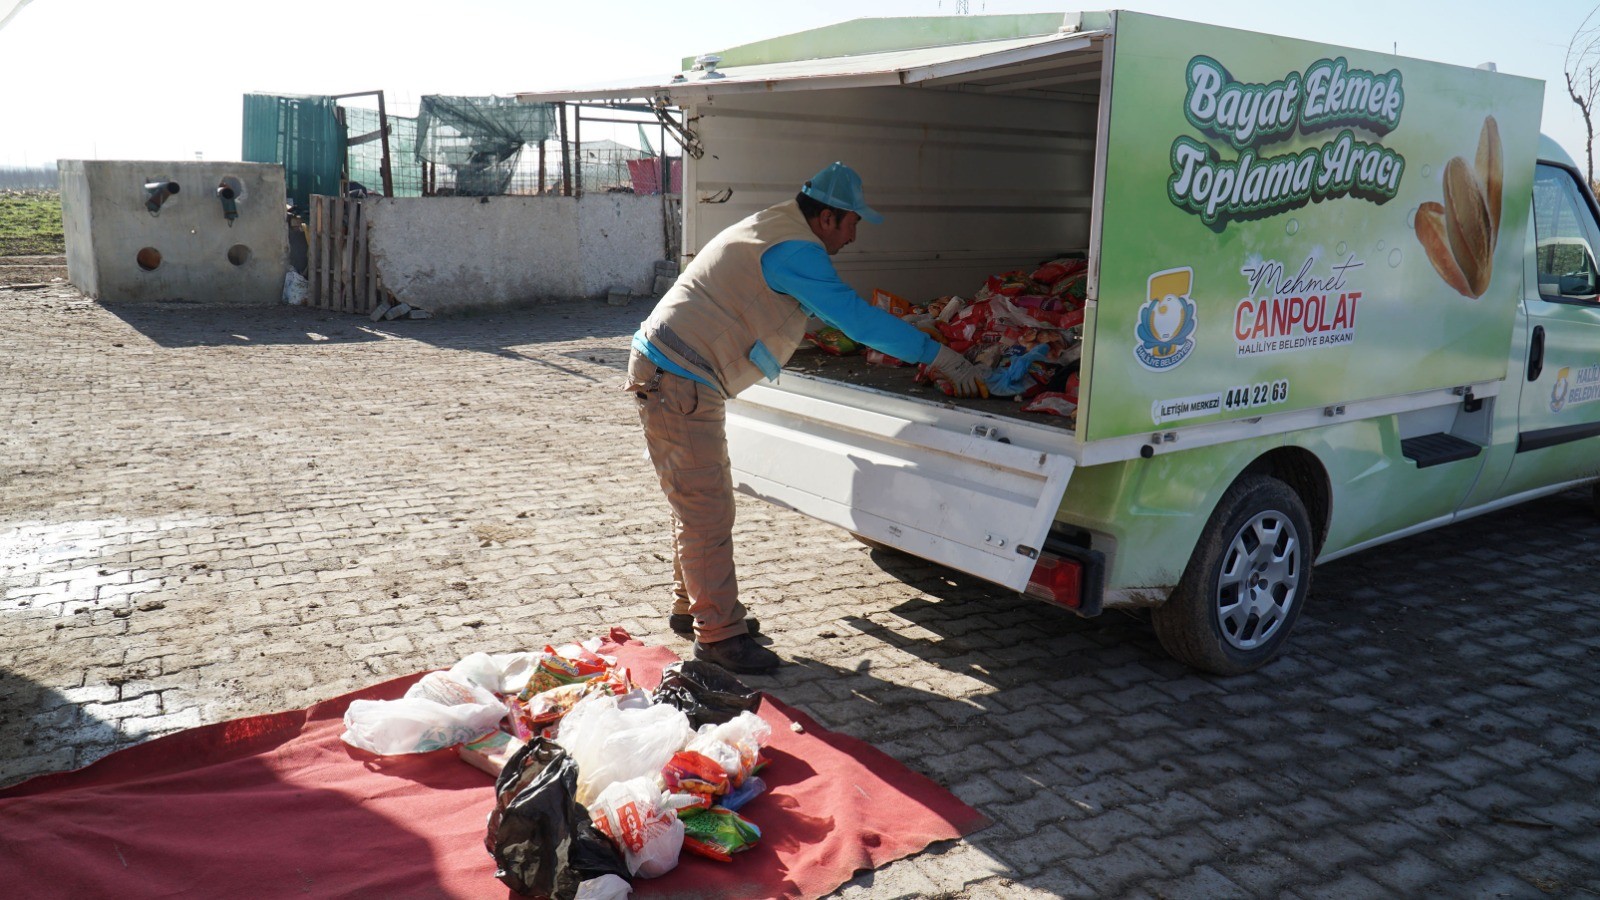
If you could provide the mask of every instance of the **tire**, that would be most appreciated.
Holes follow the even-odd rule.
[[[1152,625],[1163,648],[1176,659],[1198,669],[1220,675],[1237,675],[1259,668],[1275,656],[1293,628],[1310,587],[1314,540],[1308,513],[1299,496],[1285,483],[1269,476],[1253,475],[1240,478],[1224,495],[1212,515],[1179,584],[1166,604],[1152,610]]]
[[[1592,487],[1590,501],[1591,511],[1596,517],[1600,517],[1600,482],[1596,482]]]

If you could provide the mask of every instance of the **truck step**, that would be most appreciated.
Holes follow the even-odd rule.
[[[1413,461],[1419,469],[1460,460],[1473,458],[1481,452],[1482,446],[1447,433],[1441,432],[1403,439],[1401,443],[1403,456]]]

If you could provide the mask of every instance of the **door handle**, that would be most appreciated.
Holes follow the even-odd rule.
[[[1536,325],[1533,330],[1530,345],[1527,374],[1527,380],[1531,382],[1536,381],[1542,372],[1544,360],[1545,340],[1544,329],[1542,325]]]

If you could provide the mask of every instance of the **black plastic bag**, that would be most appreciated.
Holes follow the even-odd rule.
[[[664,669],[662,681],[653,696],[654,702],[665,703],[683,711],[695,729],[705,724],[723,724],[745,711],[755,712],[760,704],[760,694],[746,686],[727,670],[715,664],[697,660],[690,660],[671,664]]]
[[[572,900],[581,881],[607,874],[629,875],[618,850],[592,825],[587,809],[576,800],[578,766],[562,748],[546,738],[535,738],[509,759],[496,781],[496,804],[490,815],[484,843],[497,864],[496,877],[517,893],[542,900]]]
[[[568,858],[570,866],[579,873],[579,881],[586,881],[609,874],[615,874],[625,880],[631,879],[624,857],[616,845],[593,824],[585,807],[579,804],[578,809],[582,814],[577,840],[571,846]]]

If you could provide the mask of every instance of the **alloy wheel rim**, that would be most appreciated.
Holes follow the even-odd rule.
[[[1217,622],[1222,637],[1230,646],[1243,651],[1255,650],[1272,640],[1286,622],[1302,577],[1299,557],[1300,539],[1296,529],[1287,515],[1277,511],[1262,511],[1251,518],[1231,540],[1224,555],[1215,595]]]

